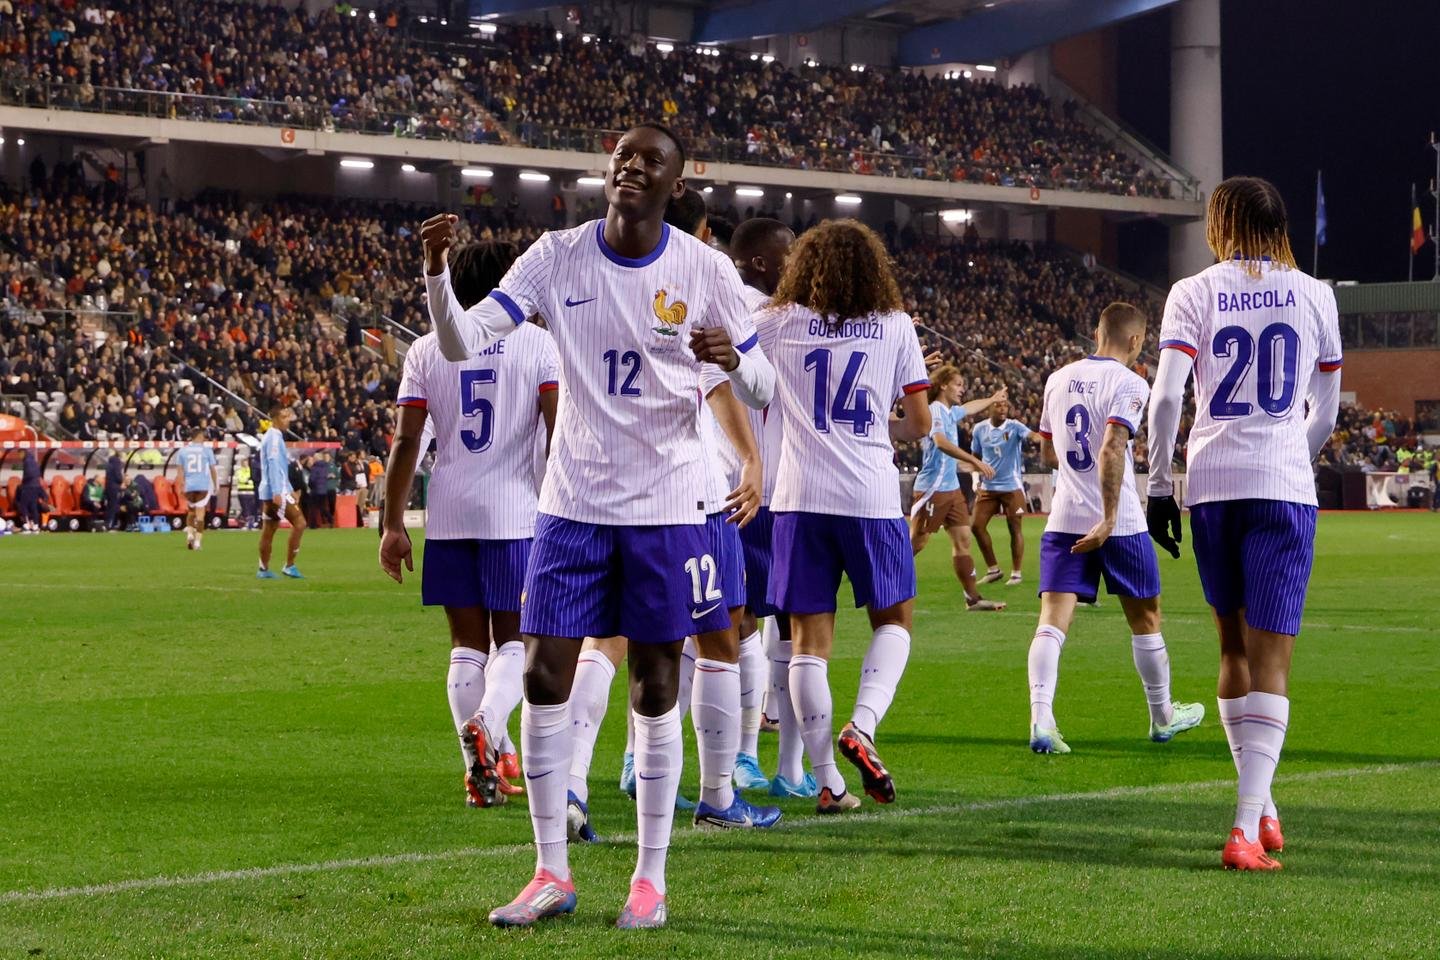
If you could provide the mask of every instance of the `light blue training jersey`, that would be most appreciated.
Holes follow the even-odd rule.
[[[216,467],[216,459],[213,452],[208,446],[193,443],[184,447],[178,452],[177,456],[183,475],[183,492],[207,492],[211,490],[211,468]]]

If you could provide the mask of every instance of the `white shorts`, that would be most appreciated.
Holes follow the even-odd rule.
[[[206,490],[202,499],[197,501],[189,499],[192,494],[200,493],[203,491],[185,491],[184,493],[189,509],[194,510],[200,509],[207,505],[213,496],[213,491]]]

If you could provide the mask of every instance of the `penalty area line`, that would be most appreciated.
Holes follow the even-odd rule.
[[[0,905],[30,903],[200,886],[208,884],[461,860],[516,856],[533,852],[531,842],[441,851],[400,853],[177,875],[164,875],[78,886],[0,892]],[[1091,791],[1025,796],[851,814],[838,818],[809,817],[782,821],[772,830],[786,832],[821,826],[829,826],[1026,808],[1040,805],[1111,800],[1235,787],[1233,778],[1212,780],[1115,787]],[[1292,784],[1417,771],[1440,766],[1440,761],[1418,761],[1294,773],[1275,777],[1278,783]],[[623,844],[636,842],[634,832],[610,835],[608,843]],[[676,832],[671,846],[683,846],[691,833]]]

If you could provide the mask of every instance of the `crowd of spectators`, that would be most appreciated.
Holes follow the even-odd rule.
[[[1413,419],[1394,411],[1372,410],[1347,405],[1342,406],[1335,431],[1328,447],[1321,453],[1320,462],[1344,469],[1359,469],[1365,472],[1428,473],[1437,453],[1424,443]]]
[[[415,137],[605,150],[606,140],[592,131],[621,129],[640,120],[664,120],[688,137],[695,157],[866,174],[1154,196],[1169,196],[1170,185],[1078,118],[1076,103],[1055,104],[1035,85],[1006,86],[986,78],[940,78],[916,72],[805,63],[795,67],[727,48],[676,47],[665,52],[639,38],[622,40],[531,25],[504,25],[489,39],[437,44],[414,35],[415,24],[397,8],[361,12],[341,5],[308,18],[303,9],[252,3],[182,3],[177,0],[8,0],[0,10],[0,82],[12,101],[77,109],[115,110]],[[154,94],[193,94],[183,101]]]

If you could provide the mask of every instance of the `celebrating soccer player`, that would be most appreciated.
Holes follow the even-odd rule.
[[[421,602],[445,608],[452,644],[447,681],[449,705],[461,745],[467,800],[472,806],[489,807],[518,791],[519,768],[514,755],[501,751],[498,764],[486,766],[474,744],[502,742],[510,714],[520,702],[524,652],[519,630],[522,587],[534,531],[539,483],[535,460],[538,432],[545,429],[547,450],[558,399],[559,360],[551,335],[528,322],[501,341],[464,362],[452,362],[442,357],[434,332],[420,337],[407,351],[399,394],[399,418],[387,469],[380,566],[399,583],[403,578],[402,566],[413,571],[410,540],[403,519],[427,421],[433,424],[437,450],[428,493]],[[450,255],[451,279],[459,306],[467,310],[493,290],[519,255],[513,244],[488,241],[455,248]]]
[[[1149,394],[1148,384],[1130,369],[1145,342],[1146,320],[1139,308],[1118,301],[1104,308],[1096,333],[1096,354],[1064,366],[1047,379],[1039,430],[1044,461],[1058,471],[1051,509],[1041,543],[1040,584],[1041,613],[1028,657],[1031,704],[1030,748],[1038,753],[1070,753],[1052,713],[1060,658],[1077,601],[1094,602],[1102,575],[1110,592],[1118,596],[1131,631],[1133,661],[1140,676],[1150,714],[1150,739],[1163,743],[1201,723],[1205,711],[1201,704],[1171,703],[1168,654],[1160,630],[1160,574],[1137,491],[1130,445]]]
[[[782,410],[783,436],[774,497],[774,562],[769,589],[769,602],[790,616],[794,650],[789,669],[789,689],[820,792],[816,810],[825,815],[856,809],[861,801],[848,791],[834,759],[832,703],[828,672],[841,574],[849,576],[857,606],[867,606],[873,633],[854,710],[839,739],[840,752],[859,769],[865,791],[880,804],[895,800],[894,782],[874,747],[876,731],[892,702],[908,659],[916,572],[907,527],[897,499],[898,481],[892,440],[918,440],[931,431],[924,358],[912,321],[901,309],[902,298],[883,245],[873,231],[854,220],[838,220],[813,228],[796,242],[771,305],[756,320],[761,341],[777,368],[777,401]],[[888,412],[898,400],[906,416],[895,420]]]
[[[1270,854],[1283,849],[1283,833],[1270,791],[1289,721],[1288,677],[1313,562],[1317,501],[1311,462],[1331,436],[1337,418],[1342,357],[1335,295],[1328,286],[1298,270],[1288,241],[1286,209],[1276,187],[1260,178],[1238,177],[1224,181],[1211,193],[1207,214],[1207,242],[1219,263],[1174,285],[1166,303],[1150,420],[1149,529],[1156,542],[1178,558],[1181,516],[1172,492],[1171,461],[1186,382],[1195,372],[1196,417],[1188,440],[1186,488],[1196,560],[1206,599],[1213,609],[1220,639],[1219,712],[1239,774],[1237,813],[1221,859],[1226,868],[1272,870],[1281,866]]]
[[[523,927],[576,908],[566,849],[567,783],[572,741],[569,697],[583,637],[625,635],[635,722],[639,859],[619,927],[657,927],[666,923],[665,871],[680,764],[681,731],[676,702],[681,644],[686,635],[728,628],[730,615],[717,591],[717,565],[705,535],[705,464],[699,427],[700,364],[715,363],[728,373],[736,395],[751,405],[764,405],[774,391],[774,371],[756,347],[736,272],[726,256],[662,222],[668,201],[683,194],[684,149],[675,133],[649,123],[628,130],[617,142],[606,172],[606,218],[541,236],[485,300],[465,311],[455,300],[445,261],[457,218],[441,214],[422,225],[430,312],[445,357],[460,361],[488,347],[537,311],[545,316],[559,351],[562,371],[557,429],[542,492],[520,621],[528,656],[522,712],[522,755],[539,862],[533,879],[510,904],[491,913],[495,925]]]

